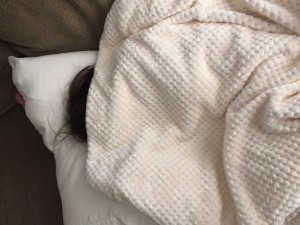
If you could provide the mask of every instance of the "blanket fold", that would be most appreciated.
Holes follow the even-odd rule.
[[[89,92],[87,107],[88,156],[86,170],[88,180],[92,186],[112,197],[132,204],[153,218],[158,224],[167,225],[236,225],[284,225],[296,223],[300,202],[300,39],[300,5],[297,1],[261,0],[215,0],[211,1],[175,0],[159,0],[133,1],[116,0],[107,18],[103,35],[101,39],[95,73]]]

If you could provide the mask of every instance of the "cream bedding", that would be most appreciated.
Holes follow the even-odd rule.
[[[128,201],[153,218],[157,223],[165,225],[219,225],[280,225],[292,223],[299,224],[294,218],[300,205],[300,36],[300,2],[295,0],[213,0],[209,1],[193,0],[116,0],[107,18],[94,76],[89,93],[87,109],[88,153],[86,171],[88,180],[93,187],[120,201]]]

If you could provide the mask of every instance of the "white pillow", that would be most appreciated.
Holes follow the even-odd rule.
[[[89,65],[94,65],[97,57],[97,51],[85,51],[81,52],[67,53],[38,57],[18,58],[12,56],[8,58],[13,70],[13,81],[19,91],[23,96],[26,102],[25,107],[26,114],[35,127],[43,137],[45,145],[52,151],[54,146],[55,141],[54,140],[61,128],[65,125],[67,97],[68,88],[71,81],[80,70]]]
[[[13,80],[15,85],[26,101],[25,110],[28,117],[33,124],[43,137],[45,145],[54,153],[56,162],[56,171],[58,186],[62,201],[63,215],[65,225],[91,225],[95,224],[112,225],[156,225],[154,221],[131,205],[127,205],[116,201],[107,197],[101,193],[94,190],[88,183],[85,178],[85,165],[87,154],[87,145],[80,143],[70,136],[62,140],[56,141],[57,132],[65,125],[67,97],[69,85],[76,74],[85,67],[95,63],[97,56],[97,51],[86,51],[81,52],[68,53],[38,57],[24,58],[9,57],[9,61],[13,69]]]

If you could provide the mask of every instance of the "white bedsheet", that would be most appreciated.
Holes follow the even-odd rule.
[[[87,152],[86,145],[73,141],[69,138],[68,140],[65,139],[54,148],[54,152],[56,163],[56,171],[59,190],[62,201],[63,215],[65,225],[100,225],[155,225],[156,223],[147,216],[131,205],[120,203],[113,199],[109,198],[103,194],[94,190],[87,182],[84,174],[84,170]]]

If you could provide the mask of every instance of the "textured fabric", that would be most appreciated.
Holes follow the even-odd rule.
[[[0,40],[0,115],[4,114],[6,112],[13,107],[16,103],[15,99],[14,98],[15,88],[12,81],[11,74],[11,67],[10,67],[8,62],[7,57],[11,55],[20,55],[9,46],[9,44],[4,42]]]
[[[300,1],[288,0],[218,0],[204,1],[182,0],[133,1],[117,0],[109,13],[100,45],[99,57],[95,69],[95,73],[89,93],[87,107],[87,123],[88,141],[87,178],[94,188],[122,201],[129,201],[163,225],[283,225],[292,221],[300,204],[300,48]]]
[[[10,43],[17,50],[27,56],[35,56],[56,53],[85,50],[92,50],[97,49],[103,26],[106,15],[113,1],[114,0],[94,0],[90,1],[82,0],[72,0],[68,1],[54,0],[9,0],[11,1],[2,0],[0,6],[0,39]]]
[[[39,134],[30,123],[24,112],[24,110],[20,105],[12,108],[6,113],[0,116],[0,160],[1,158],[0,168],[0,225],[63,225],[61,202],[57,186],[55,174],[55,164],[54,157],[45,147]]]

